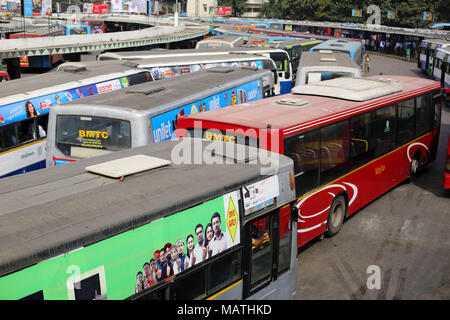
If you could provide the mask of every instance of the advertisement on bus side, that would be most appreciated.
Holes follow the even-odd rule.
[[[175,135],[176,123],[179,116],[208,111],[251,101],[262,99],[262,87],[260,79],[237,87],[211,96],[175,109],[154,117],[151,120],[154,143],[172,139]]]
[[[201,204],[95,243],[57,256],[0,278],[0,288],[11,288],[7,290],[0,290],[0,300],[27,298],[57,300],[83,300],[124,299],[191,268],[196,265],[240,244],[240,212],[238,202],[238,191],[234,191]],[[228,267],[224,265],[221,269],[223,273]],[[228,271],[232,272],[231,264]],[[31,274],[39,276],[28,277]]]
[[[89,85],[71,89],[64,91],[56,92],[51,94],[17,102],[4,106],[0,106],[0,125],[2,125],[18,121],[27,118],[27,114],[25,105],[29,101],[36,111],[38,115],[48,113],[50,108],[54,105],[68,102],[89,96],[117,90],[122,88],[129,87],[129,82],[127,77],[122,77],[122,78]]]

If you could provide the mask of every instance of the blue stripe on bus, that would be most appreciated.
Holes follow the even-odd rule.
[[[280,94],[284,94],[291,93],[292,85],[292,81],[280,81]]]
[[[0,177],[1,178],[2,178],[19,174],[27,172],[45,168],[46,167],[45,162],[45,160],[43,160],[38,162],[24,167],[14,171],[8,173],[8,174],[1,176]]]

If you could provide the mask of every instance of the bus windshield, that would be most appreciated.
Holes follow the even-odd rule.
[[[129,148],[131,147],[131,131],[129,121],[100,117],[87,116],[59,115],[56,121],[56,147],[66,156],[77,158],[87,158],[102,154]]]
[[[82,27],[71,27],[70,30],[70,35],[77,34],[87,34],[86,28]]]

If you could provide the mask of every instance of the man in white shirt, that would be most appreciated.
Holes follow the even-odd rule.
[[[195,228],[195,234],[197,239],[197,243],[193,250],[194,258],[192,262],[192,266],[193,265],[197,264],[203,261],[204,244],[203,227],[201,224],[197,224]]]
[[[212,250],[212,256],[223,251],[227,249],[227,243],[225,235],[222,231],[221,228],[221,223],[220,214],[216,211],[211,218],[211,223],[213,227],[214,235],[213,239],[210,241],[209,245]]]

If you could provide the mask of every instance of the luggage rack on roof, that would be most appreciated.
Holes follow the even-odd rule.
[[[365,78],[357,78],[344,77],[340,78],[328,80],[297,86],[292,89],[292,94],[313,95],[347,100],[356,101],[365,101],[377,98],[394,93],[403,91],[403,87],[398,80],[387,78],[375,78],[371,79]]]

